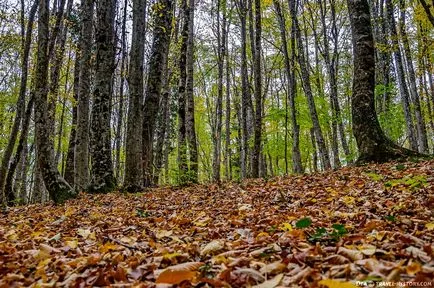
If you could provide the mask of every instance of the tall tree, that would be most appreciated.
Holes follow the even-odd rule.
[[[110,113],[111,111],[112,83],[115,66],[114,20],[116,4],[116,0],[99,0],[97,4],[97,9],[96,48],[95,81],[93,93],[93,103],[91,115],[90,140],[90,146],[92,169],[91,185],[88,187],[89,192],[111,192],[116,186],[116,180],[114,177],[111,152]]]
[[[75,173],[74,182],[76,189],[81,190],[86,189],[89,182],[89,128],[90,123],[89,110],[91,90],[91,74],[92,68],[91,64],[92,54],[92,36],[93,22],[94,0],[82,0],[81,5],[81,22],[82,20],[81,32],[79,42],[79,75],[77,113],[77,124],[74,159],[75,167]]]
[[[255,115],[254,138],[253,152],[252,155],[252,177],[259,177],[260,165],[261,149],[262,127],[262,96],[262,77],[261,68],[262,48],[261,39],[262,35],[261,18],[261,0],[255,0],[255,33],[254,66],[254,81]]]
[[[285,71],[286,75],[287,87],[287,96],[289,103],[291,113],[292,135],[292,157],[293,173],[302,173],[303,169],[302,167],[301,156],[299,146],[299,131],[300,127],[297,121],[297,113],[295,103],[296,90],[295,75],[295,71],[294,62],[291,63],[291,61],[288,50],[287,34],[286,29],[286,23],[284,15],[281,8],[280,1],[278,0],[274,0],[274,4],[279,22],[279,26],[280,30],[282,51],[284,56]],[[295,51],[294,50],[292,54],[293,56]],[[291,39],[295,39],[292,36]]]
[[[142,190],[143,174],[142,155],[142,137],[141,133],[142,129],[142,112],[143,90],[144,81],[143,76],[145,28],[145,24],[146,0],[133,0],[133,20],[132,41],[130,53],[129,72],[128,80],[129,86],[129,102],[126,139],[126,151],[125,174],[124,186],[127,192],[136,192]]]
[[[400,10],[400,32],[404,50],[404,57],[406,60],[407,73],[408,77],[409,89],[412,101],[414,105],[414,109],[416,122],[417,135],[419,151],[423,153],[428,153],[428,143],[426,131],[426,127],[422,112],[420,100],[420,96],[417,90],[416,76],[411,53],[409,41],[406,29],[406,13],[405,0],[400,0],[399,4]]]
[[[369,162],[382,162],[403,157],[404,158],[413,155],[417,155],[416,152],[400,147],[387,138],[381,128],[375,110],[374,96],[375,82],[375,51],[372,32],[369,5],[367,0],[347,0],[348,7],[350,18],[353,43],[354,69],[352,105],[353,132],[356,139],[359,150],[359,154],[358,163]]]
[[[155,120],[158,113],[162,87],[165,63],[168,56],[171,32],[172,18],[172,0],[160,0],[156,6],[158,10],[154,11],[154,34],[150,60],[145,102],[144,101],[143,134],[143,157],[144,185],[149,186],[153,184],[153,143],[155,127]]]
[[[290,0],[289,2],[291,15],[292,19],[292,24],[294,27],[295,37],[297,42],[298,52],[298,62],[300,66],[303,89],[307,98],[311,118],[318,151],[320,156],[321,163],[326,170],[331,168],[330,160],[328,152],[319,120],[310,82],[309,70],[307,65],[306,58],[308,54],[305,55],[304,47],[301,35],[300,27],[297,17],[297,9],[296,0]],[[307,50],[307,44],[306,47]]]
[[[37,156],[38,166],[41,172],[45,186],[51,198],[57,203],[61,203],[70,198],[76,196],[73,190],[69,185],[60,175],[54,163],[54,151],[53,144],[50,140],[47,112],[48,110],[47,92],[48,72],[48,65],[49,61],[48,56],[49,30],[49,0],[41,0],[39,3],[38,28],[38,39],[37,60],[35,78],[35,127],[36,143],[38,150]]]
[[[186,125],[187,141],[189,153],[189,181],[196,183],[198,180],[198,151],[196,135],[195,120],[195,115],[194,111],[195,109],[193,88],[194,82],[194,20],[195,4],[195,0],[188,0],[189,10],[188,37],[187,46],[186,65],[187,69],[186,92]]]
[[[125,0],[123,8],[122,24],[121,33],[121,52],[120,75],[119,96],[118,115],[116,128],[115,141],[115,175],[117,179],[120,179],[121,167],[121,156],[122,142],[123,134],[122,136],[123,129],[122,129],[124,122],[123,120],[124,116],[124,103],[126,102],[124,98],[125,83],[125,79],[127,60],[127,42],[126,38],[127,28],[127,20],[128,0]]]
[[[18,96],[16,112],[14,121],[8,141],[8,143],[3,156],[0,168],[0,203],[4,203],[4,184],[8,167],[18,135],[20,125],[25,109],[25,104],[26,98],[29,56],[30,52],[32,35],[34,19],[39,5],[39,0],[35,0],[30,10],[27,26],[24,26],[24,18],[21,26],[23,38],[22,41],[22,47],[23,51],[21,63],[21,74],[19,96]],[[24,2],[22,2],[22,9],[24,14]]]
[[[418,146],[417,141],[410,104],[410,97],[406,81],[402,54],[401,51],[398,40],[398,37],[394,15],[394,9],[393,5],[392,0],[386,0],[387,13],[390,31],[391,43],[392,43],[393,53],[397,75],[398,85],[405,117],[406,123],[407,133],[409,140],[411,149],[418,150]]]

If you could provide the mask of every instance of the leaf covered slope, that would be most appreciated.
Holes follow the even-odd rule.
[[[252,180],[239,184],[199,185],[177,190],[173,188],[158,188],[142,194],[83,195],[63,206],[39,205],[11,208],[8,214],[0,216],[0,287],[17,287],[46,283],[64,287],[105,286],[113,284],[134,283],[136,287],[167,287],[170,283],[186,287],[202,283],[201,287],[312,287],[356,287],[356,281],[428,281],[434,279],[433,237],[434,231],[434,161],[416,163],[372,165],[319,174],[274,178],[270,180]]]

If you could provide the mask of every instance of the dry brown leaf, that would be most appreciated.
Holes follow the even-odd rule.
[[[183,281],[192,281],[197,274],[197,269],[204,264],[201,262],[187,262],[177,265],[171,266],[162,271],[156,279],[156,283],[177,284],[181,283]]]
[[[277,275],[271,279],[264,282],[260,284],[252,286],[252,288],[273,288],[279,285],[284,275],[283,273]]]

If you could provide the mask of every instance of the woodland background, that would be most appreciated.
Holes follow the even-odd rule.
[[[350,22],[346,1],[337,0],[244,0],[198,1],[94,0],[19,1],[7,0],[0,3],[0,154],[2,161],[0,172],[0,195],[10,203],[31,203],[49,200],[42,173],[46,169],[54,180],[59,174],[76,190],[107,192],[119,187],[135,192],[147,186],[228,180],[327,170],[351,164],[358,158],[358,151],[352,128],[351,104],[353,61]],[[423,0],[380,0],[369,2],[376,50],[375,106],[381,126],[387,136],[398,144],[426,154],[431,153],[434,145],[434,76],[433,5]],[[43,130],[36,130],[34,109],[39,110],[45,104]],[[46,102],[34,101],[39,87],[46,92]],[[37,136],[46,144],[39,152],[35,143]],[[45,154],[47,159],[38,166],[37,153]],[[46,72],[37,68],[37,61],[46,65]],[[38,58],[41,47],[46,51],[43,58]]]

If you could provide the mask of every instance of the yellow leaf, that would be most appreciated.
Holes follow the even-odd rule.
[[[72,249],[73,249],[77,248],[78,244],[78,241],[76,240],[72,240],[70,241],[66,241],[66,245]]]
[[[183,255],[177,252],[174,253],[167,253],[163,255],[163,258],[166,259],[170,260],[177,257]]]
[[[273,288],[279,285],[284,275],[283,273],[275,276],[275,277],[260,284],[252,286],[252,288]]]
[[[175,284],[179,284],[183,281],[190,281],[194,279],[197,273],[197,269],[204,264],[201,262],[187,262],[184,263],[168,267],[156,278],[156,283]]]
[[[102,253],[106,253],[106,252],[115,250],[119,247],[118,246],[112,243],[108,242],[106,243],[102,246],[100,246],[99,251]]]
[[[282,223],[280,227],[281,230],[284,231],[291,231],[293,230],[292,225],[286,222],[284,223]]]
[[[74,214],[75,210],[74,208],[70,207],[69,206],[66,210],[64,215],[66,216],[70,216]]]
[[[434,222],[429,223],[425,224],[425,226],[429,231],[434,230]]]
[[[330,279],[326,279],[319,281],[317,284],[325,286],[329,288],[356,288],[358,287],[354,284],[350,282],[343,282]]]
[[[37,238],[42,234],[44,233],[41,231],[35,231],[31,233],[31,237],[33,238]]]

